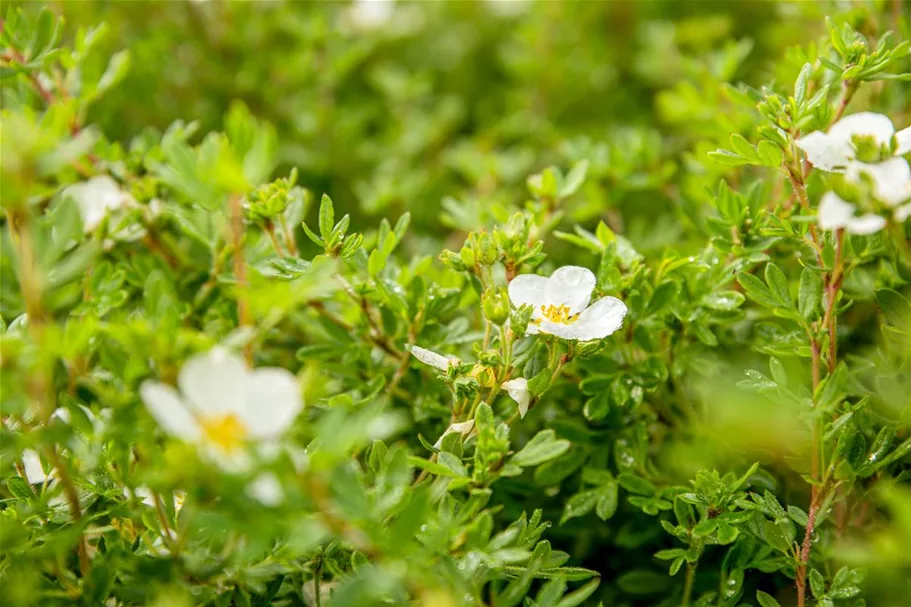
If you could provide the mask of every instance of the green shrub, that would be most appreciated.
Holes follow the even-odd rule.
[[[901,3],[527,2],[383,3],[171,2],[22,4],[7,7],[2,24],[0,377],[3,383],[0,464],[0,597],[9,605],[525,606],[632,605],[906,605],[911,536],[911,230],[909,23]]]

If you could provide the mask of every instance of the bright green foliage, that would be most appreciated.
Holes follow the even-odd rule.
[[[5,8],[0,36],[0,121],[0,381],[0,598],[8,605],[567,607],[579,606],[906,606],[911,558],[911,231],[899,201],[886,201],[875,174],[825,171],[810,162],[802,139],[862,110],[885,114],[899,131],[911,122],[911,28],[902,3],[466,2],[405,3],[170,2],[14,4]],[[583,266],[596,276],[592,299],[614,296],[628,308],[622,327],[604,339],[572,342],[547,333],[541,315],[571,325],[574,311],[518,304],[508,285],[519,275],[549,276],[561,266]],[[221,354],[273,379],[250,398],[263,419],[240,420],[222,410],[235,377],[208,375],[209,395],[195,391],[187,370]],[[849,141],[853,163],[903,163],[901,142],[859,134]],[[819,201],[830,193],[882,224],[878,230],[828,226]],[[282,398],[305,406],[280,432],[254,442],[251,423],[273,421]]]

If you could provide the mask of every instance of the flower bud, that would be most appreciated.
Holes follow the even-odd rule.
[[[478,246],[480,253],[481,262],[485,265],[493,265],[496,261],[498,257],[498,253],[496,244],[491,239],[487,233],[482,233],[478,242]]]
[[[488,289],[482,296],[482,309],[485,317],[498,326],[503,324],[509,318],[510,308],[508,296],[504,289]]]
[[[439,258],[443,264],[457,271],[464,271],[466,267],[460,255],[452,251],[444,250],[440,253]]]
[[[462,247],[459,255],[463,264],[468,268],[474,267],[475,263],[475,254],[471,247],[467,245]]]

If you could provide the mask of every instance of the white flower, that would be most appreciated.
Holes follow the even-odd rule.
[[[531,397],[528,387],[528,381],[524,378],[516,378],[503,383],[502,386],[507,392],[511,398],[517,402],[519,414],[523,419],[527,412]]]
[[[508,285],[509,297],[515,306],[529,305],[533,307],[532,319],[527,328],[527,334],[547,333],[568,340],[592,340],[605,338],[619,329],[627,312],[626,304],[613,297],[604,297],[589,305],[596,280],[592,272],[586,268],[575,266],[565,266],[555,271],[549,278],[528,274],[516,276]]]
[[[185,363],[178,376],[179,392],[163,382],[147,380],[141,385],[140,394],[150,413],[165,431],[186,441],[198,444],[218,463],[227,468],[242,467],[246,462],[246,446],[250,443],[262,444],[277,440],[290,426],[303,406],[299,385],[295,376],[285,369],[273,368],[248,369],[242,358],[220,346],[205,353],[193,356]]]
[[[415,358],[424,363],[440,370],[444,372],[448,371],[450,366],[456,366],[462,362],[457,358],[452,356],[447,357],[429,350],[410,344],[407,348]]]
[[[369,30],[376,29],[384,25],[390,21],[395,11],[394,0],[354,0],[347,12],[347,16],[352,25],[356,28],[362,30]]]
[[[438,439],[433,446],[438,449],[441,448],[444,437],[453,433],[458,433],[465,437],[470,434],[474,428],[474,419],[463,422],[455,423],[450,425]]]
[[[64,200],[68,197],[75,201],[83,218],[84,230],[87,233],[94,231],[102,222],[107,215],[124,207],[137,204],[134,198],[128,193],[122,190],[116,181],[107,175],[98,175],[84,182],[71,185],[64,189],[63,194]]]
[[[841,199],[835,192],[827,192],[820,201],[818,212],[818,223],[820,228],[824,230],[833,230],[842,229],[851,234],[871,234],[881,230],[886,226],[885,218],[871,213],[859,216],[855,216],[856,206]]]
[[[270,472],[258,474],[255,479],[246,486],[246,493],[251,497],[268,507],[274,507],[282,503],[284,499],[284,493],[281,483],[275,474]]]
[[[796,144],[805,151],[810,162],[817,168],[831,172],[845,172],[849,164],[857,160],[853,137],[871,137],[877,145],[889,147],[894,136],[897,143],[895,154],[899,156],[911,151],[911,126],[896,133],[891,120],[885,115],[869,112],[861,112],[844,117],[831,127],[827,133],[815,131],[797,140]]]

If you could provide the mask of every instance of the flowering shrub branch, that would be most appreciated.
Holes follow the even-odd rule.
[[[102,9],[119,25],[79,28],[80,13],[73,27],[39,5],[7,8],[0,33],[3,100],[0,170],[0,374],[3,396],[0,457],[1,582],[10,605],[244,605],[572,607],[577,605],[822,606],[899,603],[904,596],[911,506],[908,378],[911,332],[911,132],[907,116],[909,43],[884,31],[907,32],[906,19],[856,5],[819,24],[815,9],[789,4],[768,14],[733,3],[713,15],[686,16],[671,5],[626,13],[615,3],[549,3],[412,4],[388,1],[305,7],[252,3],[161,3],[137,17],[127,5]],[[736,34],[745,18],[763,46]],[[608,22],[617,41],[597,45]]]

